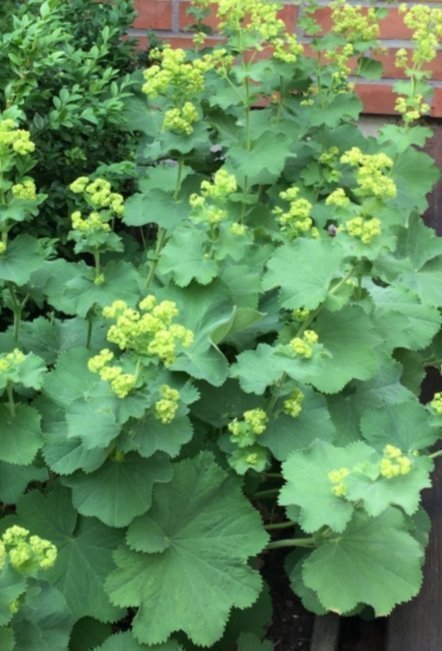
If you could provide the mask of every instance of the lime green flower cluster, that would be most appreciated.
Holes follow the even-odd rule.
[[[354,84],[348,81],[348,77],[351,72],[351,68],[349,64],[350,59],[355,55],[355,51],[354,46],[350,43],[346,43],[343,47],[328,51],[325,54],[327,60],[330,64],[334,64],[337,69],[332,72],[332,77],[334,81],[339,87],[340,91],[348,91],[353,88]]]
[[[242,236],[246,234],[248,230],[247,226],[243,224],[237,223],[239,222],[235,222],[230,226],[230,231],[233,235],[238,236]]]
[[[200,194],[194,193],[190,196],[189,201],[192,211],[192,219],[196,222],[203,222],[212,225],[216,225],[228,218],[228,213],[225,206],[230,197],[237,189],[237,182],[235,177],[223,169],[219,169],[214,175],[212,182],[206,180],[202,181],[200,188]],[[236,234],[242,234],[241,230]]]
[[[199,116],[197,108],[192,102],[186,101],[181,108],[173,108],[166,111],[163,122],[163,129],[177,133],[183,133],[189,135],[193,133],[193,124],[198,121]]]
[[[331,490],[334,496],[341,497],[345,497],[347,491],[347,487],[345,482],[345,478],[351,473],[350,469],[346,467],[341,467],[343,468],[335,469],[328,473],[328,478],[332,485]]]
[[[4,353],[0,355],[0,390],[3,389],[9,385],[20,382],[20,367],[26,361],[26,356],[23,352],[16,348],[11,353]]]
[[[305,330],[302,337],[296,337],[292,339],[289,343],[289,349],[297,356],[309,360],[313,357],[313,347],[318,341],[318,336],[316,332],[312,330]]]
[[[380,28],[375,8],[366,8],[356,5],[351,5],[345,0],[333,0],[330,5],[332,11],[331,15],[333,24],[331,31],[344,37],[349,43],[358,43],[376,40],[380,37]]]
[[[364,244],[370,244],[373,240],[373,239],[381,234],[381,221],[377,218],[373,218],[365,220],[361,217],[355,217],[344,224],[339,230],[346,231],[352,237],[360,240]]]
[[[395,109],[402,117],[405,123],[409,124],[419,119],[430,111],[430,105],[425,100],[424,96],[421,94],[416,94],[409,97],[398,97],[395,102]]]
[[[403,455],[400,449],[392,445],[386,445],[383,451],[383,457],[380,462],[379,467],[380,474],[384,477],[388,479],[403,475],[408,475],[412,467],[412,462],[407,456]]]
[[[298,41],[296,35],[286,33],[283,38],[279,37],[272,39],[273,53],[273,57],[277,60],[287,63],[295,63],[303,52],[305,48]]]
[[[139,303],[139,310],[129,308],[125,302],[120,300],[115,301],[112,305],[103,309],[103,314],[105,318],[117,320],[115,324],[110,327],[107,334],[108,341],[117,344],[121,350],[131,350],[142,356],[156,357],[167,366],[173,364],[180,348],[189,348],[193,342],[194,336],[192,331],[179,324],[172,323],[173,319],[180,314],[175,302],[166,300],[158,303],[153,295],[149,295]]]
[[[69,186],[71,191],[81,196],[88,208],[85,217],[79,209],[71,213],[71,221],[72,229],[69,234],[69,238],[77,242],[74,249],[76,253],[88,252],[94,254],[95,264],[95,284],[99,285],[104,282],[105,276],[100,270],[100,253],[104,251],[120,251],[122,247],[120,237],[111,231],[115,218],[121,218],[124,213],[124,200],[122,195],[112,191],[110,183],[101,177],[91,181],[88,177],[79,177]]]
[[[107,210],[117,216],[121,217],[124,212],[124,200],[121,194],[113,192],[112,191],[110,182],[102,178],[98,178],[92,181],[87,177],[78,177],[69,187],[74,194],[82,195],[87,204],[95,210]]]
[[[324,204],[339,207],[343,207],[348,205],[351,203],[349,198],[346,194],[345,190],[342,188],[336,188],[326,199]]]
[[[213,0],[194,0],[193,5],[205,10],[215,3],[218,18],[219,30],[229,35],[234,34],[239,34],[245,50],[253,38],[255,48],[261,50],[264,44],[271,44],[273,48],[273,56],[278,60],[289,63],[295,63],[299,56],[303,51],[303,47],[298,41],[294,34],[288,34],[284,21],[278,16],[282,5],[262,0],[219,0],[214,3]]]
[[[25,156],[35,151],[35,144],[31,141],[29,132],[22,129],[18,129],[14,120],[8,118],[9,119],[0,120],[0,153],[2,157],[9,154],[14,153],[20,156]],[[11,163],[8,169],[12,168]]]
[[[25,360],[26,356],[23,352],[16,348],[12,352],[0,355],[0,373],[11,373]]]
[[[114,354],[108,349],[102,349],[99,354],[89,359],[88,364],[88,369],[93,373],[97,373],[103,381],[109,382],[111,389],[118,397],[122,399],[126,397],[134,387],[137,381],[136,375],[128,373],[124,373],[120,366],[112,366],[108,364],[114,359]]]
[[[0,540],[0,569],[2,569],[8,560],[10,564],[14,569],[27,574],[32,574],[37,572],[41,569],[46,570],[54,566],[57,556],[57,549],[52,543],[35,535],[31,535],[27,529],[17,525],[13,525],[6,530]]]
[[[358,185],[357,193],[363,197],[373,196],[380,199],[390,199],[396,197],[397,191],[394,181],[385,174],[385,170],[390,170],[393,166],[393,161],[385,154],[381,153],[372,155],[363,153],[358,147],[354,147],[345,153],[340,158],[341,163],[349,165],[353,167],[357,167],[356,177]]]
[[[167,385],[162,385],[160,388],[161,399],[155,403],[155,418],[164,424],[170,424],[175,419],[176,413],[179,407],[179,403],[180,395],[179,391]]]
[[[36,186],[34,180],[31,178],[27,177],[22,180],[21,183],[14,184],[11,189],[12,194],[14,198],[30,201],[35,201],[37,198]]]
[[[442,392],[436,392],[434,396],[432,401],[430,403],[431,408],[434,410],[437,415],[442,415]]]
[[[339,181],[342,175],[339,169],[337,169],[337,164],[339,160],[339,155],[340,153],[338,147],[334,146],[327,150],[322,153],[319,157],[319,162],[322,168],[322,174],[325,180],[330,183],[337,182]]]
[[[281,231],[287,234],[291,239],[295,238],[312,230],[313,225],[312,212],[313,206],[308,200],[299,196],[300,190],[294,186],[280,193],[279,197],[285,201],[289,202],[289,209],[285,211],[281,208],[277,207],[272,211],[281,227]]]
[[[189,100],[202,91],[205,86],[205,73],[212,68],[214,61],[212,55],[205,55],[193,61],[186,61],[186,51],[180,48],[173,49],[169,44],[161,50],[155,49],[149,54],[153,60],[157,60],[159,64],[154,64],[143,72],[145,82],[142,88],[144,93],[153,99],[163,96],[178,97],[184,101]]]
[[[305,321],[308,318],[310,314],[310,310],[306,308],[299,308],[292,311],[292,316],[296,321],[301,322]]]
[[[414,30],[412,37],[414,44],[412,55],[412,62],[418,66],[432,61],[436,58],[439,45],[439,41],[442,36],[442,9],[430,7],[428,4],[416,4],[412,6],[404,3],[399,8],[399,12],[403,14],[403,19],[405,24],[410,30]],[[406,67],[408,58],[405,50],[401,49],[397,53],[397,63],[399,63],[399,67]]]
[[[256,443],[257,438],[265,432],[268,422],[268,417],[265,411],[260,408],[255,408],[244,412],[241,420],[236,418],[228,424],[228,429],[230,433],[230,441],[236,444],[237,447],[230,456],[228,461],[230,466],[239,474],[243,475],[247,470],[252,469],[258,472],[262,472],[268,464],[269,454],[267,450]]]
[[[107,233],[111,231],[111,225],[105,221],[106,217],[103,219],[102,213],[93,210],[84,220],[80,211],[74,211],[71,215],[71,223],[73,229],[82,233],[95,233],[102,232]]]
[[[162,129],[190,135],[193,131],[193,125],[197,122],[199,115],[194,99],[205,89],[205,74],[211,69],[216,68],[221,62],[226,52],[222,48],[215,53],[204,55],[188,62],[186,51],[180,48],[174,49],[168,45],[161,50],[156,49],[151,52],[150,57],[158,62],[151,66],[143,72],[145,81],[142,90],[149,98],[154,99],[162,97],[167,99],[174,105],[165,112]]]
[[[228,425],[228,429],[231,434],[230,440],[235,443],[241,448],[247,447],[254,444],[256,441],[256,437],[263,433],[265,431],[268,421],[268,417],[265,411],[260,408],[244,411],[242,420],[235,419]]]
[[[297,418],[302,411],[302,404],[304,400],[304,393],[299,389],[295,389],[289,396],[289,397],[284,400],[283,405],[284,414],[285,413],[293,418]]]

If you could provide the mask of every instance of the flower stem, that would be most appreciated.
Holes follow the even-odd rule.
[[[8,405],[11,417],[15,418],[16,414],[16,410],[15,405],[13,394],[13,386],[11,382],[8,382],[6,388],[8,399]]]

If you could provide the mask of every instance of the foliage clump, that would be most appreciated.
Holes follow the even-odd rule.
[[[385,7],[360,7],[333,0],[331,32],[321,35],[311,2],[304,12],[303,27],[311,37],[312,56],[306,56],[295,35],[286,33],[278,3],[193,0],[195,49],[154,48],[149,69],[126,76],[135,64],[132,47],[119,41],[132,15],[124,2],[88,4],[95,25],[107,17],[96,44],[86,21],[66,37],[66,22],[87,0],[29,0],[0,27],[0,317],[4,326],[0,338],[0,497],[3,507],[0,560],[0,647],[10,651],[50,649],[189,651],[198,647],[268,650],[264,629],[271,616],[268,593],[258,570],[275,548],[290,548],[286,568],[293,590],[314,613],[386,615],[419,592],[429,522],[421,504],[421,491],[430,486],[442,421],[442,392],[436,392],[426,405],[420,402],[420,385],[427,369],[441,365],[442,243],[420,218],[439,172],[422,148],[432,131],[416,122],[426,112],[430,89],[428,67],[440,38],[440,10],[418,7],[404,8],[406,22],[414,31],[415,55],[397,54],[408,78],[397,83],[400,122],[384,126],[376,137],[363,135],[357,123],[362,107],[349,75],[375,78],[382,73],[375,55]],[[215,10],[223,40],[209,48],[204,19]],[[31,58],[15,49],[23,35],[37,46]]]

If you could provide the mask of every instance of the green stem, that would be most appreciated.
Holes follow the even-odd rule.
[[[92,315],[89,314],[87,317],[87,321],[88,325],[87,330],[87,335],[86,348],[89,350],[91,346],[91,341],[93,329],[93,319]]]
[[[97,249],[94,253],[95,274],[95,278],[98,278],[100,274],[101,270],[100,250],[99,252]]]
[[[161,252],[166,240],[167,234],[166,230],[160,227],[158,231],[153,261],[146,280],[145,289],[147,290],[150,286],[155,276],[159,261]],[[178,163],[176,183],[173,198],[174,202],[178,199],[181,188],[183,175],[184,163],[181,158]]]
[[[13,394],[13,386],[11,382],[8,382],[6,388],[8,400],[8,404],[11,417],[15,418],[16,414],[16,410],[15,405]]]
[[[442,450],[439,450],[429,455],[429,458],[434,459],[442,456]]]
[[[280,490],[279,488],[275,488],[273,489],[269,489],[255,492],[253,496],[254,498],[258,499],[268,497],[272,497],[278,495]]]
[[[305,538],[282,539],[270,542],[266,547],[267,550],[274,549],[290,547],[303,547],[310,548],[315,547],[316,543],[315,539],[312,537],[307,537]]]
[[[289,528],[295,526],[295,523],[291,521],[287,522],[283,522],[266,524],[265,527],[268,530],[279,530]]]
[[[8,287],[11,299],[13,316],[14,343],[17,343],[19,338],[20,329],[22,313],[22,309],[26,301],[26,299],[23,304],[18,301],[16,296],[15,289],[12,283],[8,283]]]
[[[329,296],[334,295],[350,278],[354,273],[356,269],[355,265],[350,270],[346,275],[346,276],[341,279],[328,293]]]

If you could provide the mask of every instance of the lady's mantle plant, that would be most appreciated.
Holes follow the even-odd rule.
[[[409,79],[396,84],[403,123],[385,126],[376,138],[363,136],[356,123],[361,107],[349,80],[350,73],[375,78],[381,65],[366,55],[378,47],[379,25],[388,10],[357,7],[333,0],[331,33],[323,36],[314,22],[314,5],[308,6],[303,19],[314,55],[309,57],[278,16],[279,5],[257,0],[215,2],[222,42],[206,49],[204,21],[214,3],[195,0],[192,9],[197,28],[194,51],[156,49],[138,96],[127,101],[125,119],[137,135],[138,192],[126,200],[100,172],[72,179],[66,191],[72,209],[66,228],[71,249],[67,260],[57,254],[57,241],[29,236],[25,230],[44,200],[32,176],[35,148],[13,105],[0,118],[0,272],[3,332],[0,338],[0,385],[1,397],[0,498],[5,505],[0,546],[0,581],[12,581],[0,604],[2,648],[32,651],[47,648],[70,649],[188,651],[197,647],[268,651],[264,628],[270,616],[268,595],[258,569],[276,548],[291,548],[286,565],[292,588],[310,611],[386,615],[419,592],[429,521],[419,502],[422,490],[429,487],[442,423],[442,394],[437,392],[426,406],[418,401],[425,368],[441,366],[442,244],[420,218],[438,174],[433,161],[420,149],[432,132],[415,121],[426,112],[429,92],[427,65],[434,57],[442,30],[442,11],[419,5],[402,9],[417,46],[412,54],[399,50],[398,63]],[[14,564],[19,548],[33,572]]]

